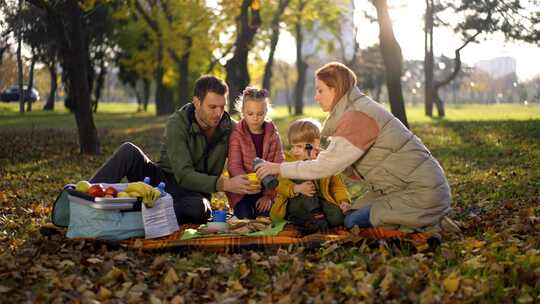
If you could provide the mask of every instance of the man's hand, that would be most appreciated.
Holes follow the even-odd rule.
[[[307,182],[302,182],[304,183],[294,185],[294,192],[296,193],[300,193],[306,196],[311,197],[316,193],[316,191],[314,183],[311,181],[305,181]]]
[[[349,202],[343,201],[341,202],[340,202],[339,206],[343,213],[347,212],[351,208],[351,204]]]
[[[259,212],[266,212],[270,210],[272,205],[272,200],[269,198],[265,196],[262,196],[262,197],[258,199],[256,203],[256,207]]]
[[[265,162],[256,167],[256,173],[260,180],[269,175],[279,175],[280,171],[280,165],[279,163]]]
[[[260,193],[261,189],[259,184],[255,184],[249,181],[246,175],[240,175],[230,178],[225,178],[223,182],[223,191],[240,194],[253,194]]]

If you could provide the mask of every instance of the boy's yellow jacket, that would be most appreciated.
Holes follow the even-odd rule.
[[[318,191],[317,195],[329,202],[339,206],[339,203],[345,201],[350,203],[350,196],[345,185],[339,175],[334,176],[326,177],[314,182],[318,183]],[[296,184],[289,179],[283,178],[279,178],[279,184],[276,190],[277,194],[271,209],[270,214],[273,221],[279,221],[284,219],[286,215],[287,205],[289,199],[300,195],[294,193],[294,185]],[[286,161],[296,161],[295,157],[285,152]]]

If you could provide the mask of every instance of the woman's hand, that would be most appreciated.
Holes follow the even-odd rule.
[[[263,196],[259,198],[256,203],[256,207],[259,212],[266,212],[270,210],[272,205],[272,200],[269,198],[265,196]]]
[[[316,193],[316,191],[314,183],[311,181],[305,181],[307,182],[302,182],[304,183],[294,185],[294,192],[296,193],[300,193],[306,196],[311,197]]]
[[[256,167],[256,173],[260,180],[269,175],[279,175],[280,171],[280,165],[279,163],[265,162]]]

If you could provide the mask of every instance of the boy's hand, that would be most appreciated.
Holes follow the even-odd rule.
[[[304,183],[294,185],[294,189],[293,189],[295,193],[300,193],[309,197],[313,197],[316,192],[315,186],[313,182],[311,181],[305,181],[307,182],[302,182]]]
[[[272,205],[272,200],[269,198],[265,196],[263,196],[259,198],[256,203],[256,207],[259,212],[266,212],[270,210]]]
[[[339,206],[343,213],[347,212],[351,208],[351,204],[348,202],[342,201],[344,202],[341,202]]]

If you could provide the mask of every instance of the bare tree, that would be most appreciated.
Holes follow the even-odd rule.
[[[270,43],[270,50],[267,61],[265,67],[262,87],[270,91],[271,89],[272,70],[274,59],[275,50],[279,39],[280,31],[280,26],[279,26],[281,18],[286,8],[289,4],[290,0],[279,0],[277,8],[272,18],[271,27],[272,33]]]
[[[380,46],[386,70],[385,76],[390,103],[392,113],[408,128],[408,123],[406,115],[401,83],[402,67],[402,55],[400,46],[395,37],[393,31],[392,22],[389,15],[387,1],[385,0],[372,0],[373,5],[376,7],[378,17]]]

